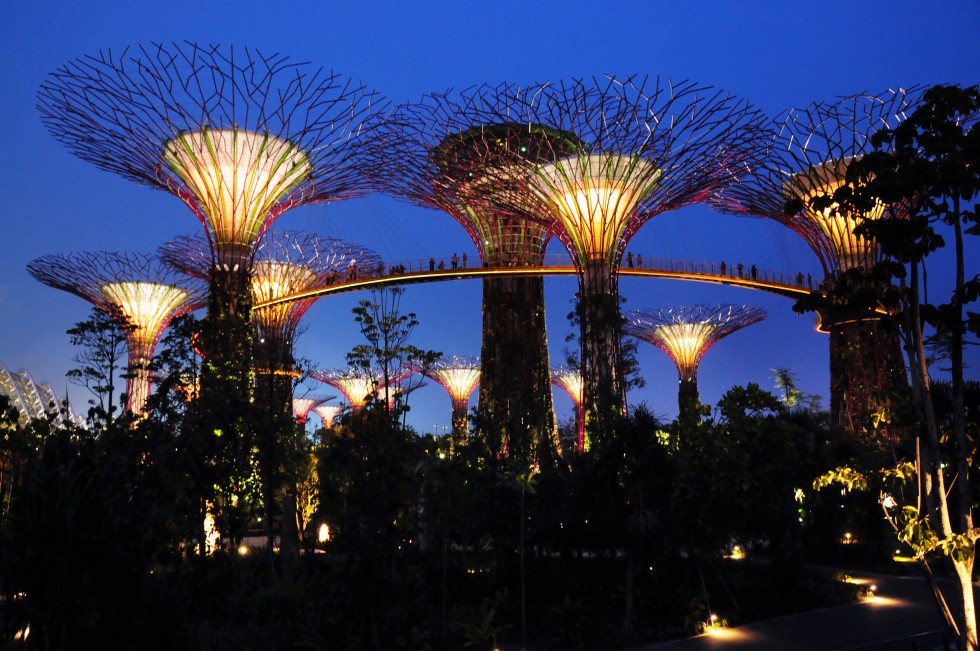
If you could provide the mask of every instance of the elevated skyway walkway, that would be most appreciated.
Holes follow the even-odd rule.
[[[483,266],[474,256],[465,262],[457,255],[447,257],[396,261],[373,268],[352,267],[338,273],[325,284],[271,301],[255,304],[255,308],[341,293],[397,285],[500,276],[547,276],[576,275],[576,270],[568,254],[546,254],[541,264],[516,264],[504,266]],[[756,268],[750,265],[730,265],[723,263],[634,256],[632,266],[624,261],[619,276],[661,278],[721,284],[763,291],[791,298],[797,298],[807,295],[816,287],[812,278],[800,272],[795,274]]]

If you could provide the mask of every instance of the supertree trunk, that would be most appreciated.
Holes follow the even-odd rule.
[[[510,455],[524,461],[536,459],[540,445],[555,439],[557,433],[552,397],[549,359],[545,325],[544,282],[542,277],[488,277],[483,280],[483,335],[481,355],[481,378],[479,400],[480,420],[486,431],[497,438],[492,444],[506,447]]]
[[[678,419],[681,424],[697,425],[700,421],[700,404],[699,393],[696,375],[691,377],[683,377],[679,380],[678,395]]]
[[[893,395],[907,390],[909,385],[901,353],[901,346],[898,331],[884,329],[878,321],[867,320],[831,325],[830,330],[830,407],[832,422],[845,429],[855,432],[864,431],[875,411]]]
[[[581,366],[585,392],[586,428],[594,439],[594,433],[609,434],[626,407],[625,388],[620,361],[620,346],[622,323],[619,301],[617,276],[607,264],[599,262],[583,266],[578,311],[580,326]]]
[[[234,542],[239,539],[246,525],[248,500],[243,489],[252,473],[251,451],[254,432],[252,396],[253,327],[250,320],[251,298],[246,271],[240,268],[233,271],[215,270],[210,286],[208,313],[202,332],[204,361],[201,372],[199,401],[208,417],[203,424],[214,438],[216,459],[210,460],[225,471],[223,485],[218,488],[224,507],[219,511],[225,518],[219,529],[229,532]]]

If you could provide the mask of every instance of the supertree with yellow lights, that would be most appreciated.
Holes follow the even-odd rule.
[[[108,50],[69,61],[46,78],[38,90],[38,105],[45,127],[73,153],[103,169],[179,197],[202,223],[210,247],[212,268],[207,320],[199,343],[206,356],[202,370],[200,392],[214,428],[243,460],[249,450],[247,417],[252,385],[250,366],[252,347],[250,272],[257,241],[278,216],[290,208],[313,202],[342,200],[369,192],[362,173],[366,164],[364,144],[379,103],[376,93],[332,71],[260,50],[188,43],[152,44],[116,51]]]
[[[135,414],[143,414],[151,389],[152,375],[149,367],[157,342],[173,318],[203,307],[206,303],[205,287],[195,280],[181,277],[156,257],[143,254],[97,251],[41,256],[27,264],[28,272],[37,280],[52,287],[75,294],[108,313],[126,333],[128,347],[127,400],[126,409]]]
[[[411,371],[422,374],[438,383],[450,395],[452,406],[452,439],[454,446],[465,445],[468,439],[468,406],[470,397],[480,381],[480,360],[466,357],[450,356],[441,358],[429,366],[408,365]]]
[[[387,164],[378,167],[383,190],[417,204],[442,211],[457,221],[471,238],[480,259],[473,263],[492,268],[541,266],[551,234],[546,225],[529,216],[538,211],[530,205],[521,210],[495,198],[498,171],[487,175],[488,166],[496,171],[500,164],[488,143],[507,142],[507,146],[541,153],[543,163],[578,146],[574,139],[544,129],[531,131],[519,124],[482,124],[474,113],[475,104],[506,105],[517,91],[507,85],[491,86],[484,85],[458,93],[428,94],[418,102],[399,106],[386,122],[388,132],[380,139]],[[541,276],[486,275],[483,279],[483,316],[478,428],[494,446],[524,449],[531,455],[538,442],[551,439],[556,433],[553,403],[549,386],[549,359],[545,324],[544,283]],[[526,196],[528,177],[519,176],[507,181],[513,184],[523,184]],[[543,148],[539,139],[556,139],[560,142]]]
[[[625,408],[625,384],[620,361],[621,317],[617,278],[620,262],[630,238],[650,217],[701,201],[730,182],[758,150],[752,146],[762,122],[760,111],[724,92],[686,82],[632,76],[620,79],[607,76],[559,83],[477,90],[460,111],[459,128],[445,133],[468,133],[469,140],[481,140],[466,149],[485,160],[480,173],[489,180],[478,187],[493,204],[543,223],[568,250],[578,271],[581,362],[585,386],[586,426],[608,433]],[[500,125],[513,125],[507,138],[500,138]]]
[[[588,446],[585,429],[584,396],[584,383],[579,369],[575,369],[567,367],[560,367],[552,370],[551,375],[551,382],[565,392],[573,402],[576,428],[575,448],[576,452],[581,454],[587,450]]]
[[[333,397],[302,397],[300,398],[293,398],[292,404],[292,408],[296,423],[303,426],[307,421],[310,412],[330,401]]]
[[[250,287],[254,303],[266,304],[323,285],[353,264],[375,268],[381,260],[377,254],[359,245],[312,233],[269,230],[257,245],[250,274]],[[257,338],[255,357],[256,384],[258,391],[256,402],[273,410],[288,413],[292,396],[292,379],[297,376],[293,351],[294,341],[302,318],[315,301],[315,296],[264,306],[251,311]],[[159,251],[161,259],[187,275],[210,280],[213,273],[207,242],[200,236],[180,236],[163,245]]]
[[[630,335],[656,346],[669,356],[676,366],[679,378],[678,401],[679,409],[678,418],[681,423],[697,423],[700,419],[700,402],[697,381],[698,368],[704,354],[721,339],[745,327],[761,321],[766,317],[766,312],[760,308],[724,304],[711,306],[699,305],[687,307],[633,310],[627,313],[625,331]]]
[[[315,369],[305,372],[309,377],[333,387],[345,397],[352,413],[357,413],[364,409],[369,398],[375,395],[379,387],[379,380],[373,374],[356,369]]]
[[[313,411],[321,420],[323,428],[327,429],[332,428],[335,420],[340,414],[342,411],[342,407],[338,405],[326,404],[321,404],[313,407]]]
[[[877,242],[856,232],[862,221],[879,219],[886,214],[899,219],[903,211],[880,205],[860,215],[846,211],[834,199],[835,192],[846,191],[845,176],[850,162],[873,150],[870,138],[884,126],[896,127],[919,102],[922,88],[888,90],[880,95],[858,94],[789,111],[777,122],[768,139],[759,141],[765,155],[738,184],[731,185],[712,198],[712,203],[726,212],[774,219],[793,230],[804,239],[818,257],[826,276],[819,289],[832,300],[821,301],[819,329],[830,333],[830,407],[834,424],[860,432],[888,395],[908,385],[897,331],[884,327],[874,309],[845,308],[843,297],[875,291],[869,272],[883,258]]]

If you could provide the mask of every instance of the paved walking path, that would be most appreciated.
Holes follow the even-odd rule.
[[[855,580],[877,585],[875,598],[852,604],[793,615],[728,629],[718,629],[711,633],[691,638],[637,648],[633,651],[870,651],[929,651],[943,648],[943,623],[926,583],[918,577],[900,577],[865,574],[853,574]],[[952,583],[945,581],[940,583],[951,608],[955,610],[957,601]]]

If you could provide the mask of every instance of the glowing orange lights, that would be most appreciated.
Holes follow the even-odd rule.
[[[220,256],[226,249],[249,250],[276,212],[278,202],[295,185],[301,182],[312,170],[307,156],[291,143],[269,134],[237,129],[204,129],[199,131],[185,132],[165,143],[164,160],[186,185],[187,194],[181,192],[181,197],[210,229]]]
[[[582,264],[601,262],[613,264],[630,223],[635,217],[640,204],[655,188],[661,176],[660,170],[653,164],[636,155],[621,155],[609,153],[567,157],[537,166],[531,180],[531,187],[564,230],[572,245],[573,252]]]
[[[871,210],[861,215],[845,211],[835,202],[822,209],[817,209],[809,204],[814,198],[830,198],[840,188],[844,186],[847,168],[855,156],[815,166],[802,173],[794,175],[785,185],[786,196],[802,199],[805,216],[819,227],[835,253],[840,272],[855,268],[868,269],[876,263],[880,254],[875,240],[857,235],[854,231],[862,221],[879,219],[885,214],[885,206],[879,203]]]
[[[705,352],[719,340],[740,329],[763,320],[767,316],[764,310],[746,306],[718,305],[655,309],[633,311],[627,314],[626,333],[656,346],[666,353],[675,363],[681,381],[696,380],[698,365]]]

